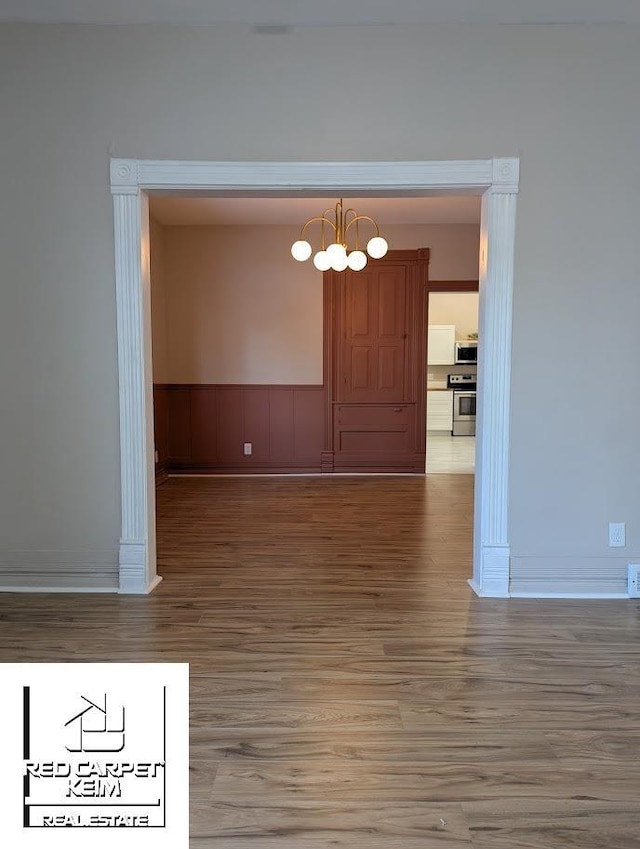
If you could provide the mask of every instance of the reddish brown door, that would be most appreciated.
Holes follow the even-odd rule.
[[[425,472],[425,388],[426,287],[427,281],[428,249],[417,251],[392,251],[382,260],[373,261],[362,272],[330,273],[325,274],[325,368],[328,401],[327,442],[322,462],[324,470],[395,471]]]
[[[401,402],[406,400],[407,393],[406,368],[408,347],[407,318],[407,265],[401,264],[391,266],[371,264],[366,270],[359,272],[347,272],[344,280],[342,366],[343,381],[339,400],[351,402]]]

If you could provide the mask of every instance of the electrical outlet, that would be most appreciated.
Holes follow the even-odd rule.
[[[626,531],[624,522],[618,523],[609,523],[609,547],[626,547]]]
[[[244,456],[248,456],[252,455],[252,443],[248,442],[244,444]]]
[[[628,593],[630,597],[640,598],[640,564],[628,564]]]

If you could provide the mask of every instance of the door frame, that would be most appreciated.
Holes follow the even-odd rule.
[[[473,577],[469,583],[479,596],[508,597],[510,564],[509,522],[510,396],[512,308],[516,205],[519,182],[519,158],[507,158],[453,161],[385,162],[203,162],[126,159],[110,159],[110,184],[113,197],[120,423],[121,507],[121,534],[119,548],[119,591],[123,593],[150,593],[161,579],[156,572],[154,459],[148,194],[155,192],[195,193],[259,191],[263,193],[319,191],[337,195],[353,191],[399,194],[481,194],[480,289],[477,444],[474,517]]]

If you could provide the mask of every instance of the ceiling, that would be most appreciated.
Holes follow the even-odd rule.
[[[0,0],[0,20],[105,23],[176,22],[209,24],[234,23],[254,25],[358,25],[437,23],[523,23],[546,24],[577,23],[640,23],[640,3],[636,0],[393,0],[314,0],[200,0]]]
[[[308,218],[318,215],[336,203],[336,198],[216,198],[150,197],[150,210],[155,219],[164,225],[292,225],[301,226]],[[358,212],[375,218],[382,229],[386,226],[394,224],[478,224],[480,220],[480,197],[378,198],[345,198],[345,207],[354,207]]]

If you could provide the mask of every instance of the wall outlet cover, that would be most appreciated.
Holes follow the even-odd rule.
[[[628,564],[628,593],[631,598],[640,598],[640,564]]]
[[[248,456],[252,455],[252,443],[248,442],[244,444],[244,449],[243,447],[244,455]]]
[[[626,547],[626,530],[624,522],[614,523],[613,522],[609,524],[609,547]]]

